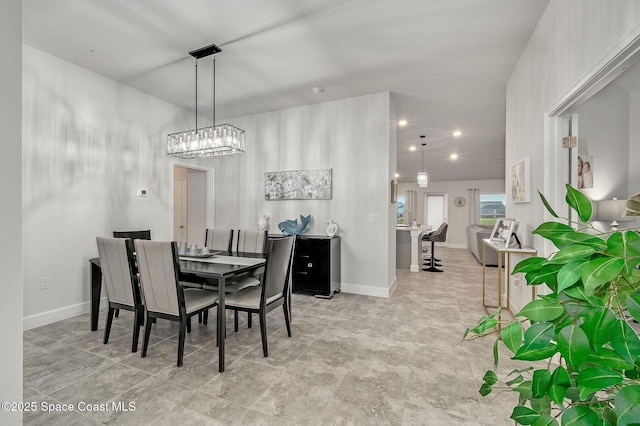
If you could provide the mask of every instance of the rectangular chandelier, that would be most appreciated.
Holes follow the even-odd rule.
[[[169,134],[167,140],[167,154],[173,156],[187,159],[212,156],[225,155],[245,152],[245,131],[229,124],[223,124],[215,125],[215,55],[213,59],[213,126],[198,128],[197,96],[198,92],[198,59],[221,52],[220,48],[214,44],[207,46],[188,53],[196,59],[195,66],[195,90],[196,94],[195,111],[195,129]]]
[[[240,153],[245,151],[245,131],[228,124],[221,124],[215,126],[175,133],[168,135],[167,150],[168,155],[188,159],[202,157]]]

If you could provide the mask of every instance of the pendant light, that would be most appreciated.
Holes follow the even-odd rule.
[[[215,56],[213,60],[213,121],[211,126],[199,129],[197,124],[198,116],[198,104],[197,100],[198,90],[198,59],[219,53],[222,49],[213,44],[188,53],[196,59],[195,66],[196,81],[195,88],[196,94],[195,117],[195,129],[171,134],[168,135],[167,144],[167,151],[168,155],[189,159],[194,158],[240,153],[245,151],[245,131],[228,124],[215,124]]]
[[[417,180],[419,187],[427,187],[428,185],[428,176],[426,172],[424,170],[424,151],[426,144],[425,139],[424,141],[425,135],[421,135],[420,137],[422,140],[422,167],[421,172],[418,173]]]

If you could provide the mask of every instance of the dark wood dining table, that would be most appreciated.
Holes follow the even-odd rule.
[[[251,272],[265,265],[267,257],[263,254],[234,252],[224,252],[211,258],[180,257],[180,274],[194,276],[217,284],[219,291],[217,322],[217,335],[221,337],[219,344],[219,371],[223,372],[225,368],[225,338],[226,323],[225,300],[225,283],[237,277]],[[99,258],[89,258],[90,266],[91,288],[91,303],[90,310],[92,331],[97,330],[100,304],[102,281],[102,272]]]

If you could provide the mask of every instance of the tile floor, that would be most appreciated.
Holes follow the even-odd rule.
[[[207,327],[193,323],[192,333],[188,335],[183,368],[176,368],[177,324],[161,320],[154,326],[147,358],[130,352],[132,315],[125,311],[115,320],[108,345],[102,343],[105,312],[101,312],[99,330],[91,333],[87,314],[24,332],[24,400],[58,404],[72,404],[83,411],[45,413],[41,410],[23,415],[25,425],[82,425],[105,424],[156,425],[425,425],[510,425],[509,415],[516,396],[509,392],[481,398],[478,391],[484,372],[492,366],[492,338],[459,344],[465,329],[483,315],[481,278],[482,267],[466,249],[438,249],[445,273],[397,271],[397,287],[389,299],[341,293],[329,301],[295,293],[293,300],[293,337],[288,339],[280,308],[268,315],[269,358],[263,358],[257,316],[251,330],[243,323],[238,333],[229,330],[227,340],[227,370],[218,374],[214,320]],[[501,358],[503,372],[511,370],[506,352]],[[496,280],[496,268],[488,268],[488,279]],[[118,403],[129,411],[116,410]]]

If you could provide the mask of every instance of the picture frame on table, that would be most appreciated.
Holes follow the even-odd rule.
[[[504,245],[505,248],[509,246],[512,235],[516,233],[519,223],[515,219],[511,218],[504,218],[502,219],[497,219],[494,225],[494,227],[491,233],[490,240],[493,242]]]

